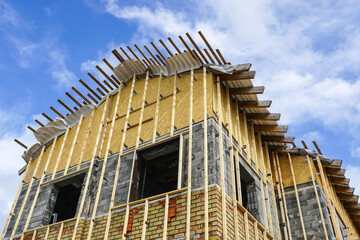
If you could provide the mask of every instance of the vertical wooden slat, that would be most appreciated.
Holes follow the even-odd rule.
[[[90,137],[89,137],[91,133],[90,128],[91,127],[95,112],[95,106],[94,106],[92,111],[90,117],[87,128],[85,129],[86,133],[83,141],[79,158],[77,166],[77,171],[80,170],[81,165],[83,160],[83,157],[85,153],[85,150],[87,142]]]
[[[267,187],[264,175],[265,173],[264,157],[263,150],[261,146],[261,138],[260,134],[257,134],[256,137],[257,146],[258,160],[259,164],[259,168],[261,167],[262,174],[261,181],[261,190],[262,206],[264,210],[265,222],[265,229],[269,229],[269,215],[270,217],[268,210],[270,210],[266,208],[265,191],[267,191],[266,187]],[[264,188],[265,185],[265,190]]]
[[[245,233],[245,239],[248,240],[249,240],[249,225],[248,216],[248,212],[246,211],[245,210],[244,217]]]
[[[190,223],[191,215],[191,194],[192,188],[191,184],[192,170],[192,135],[193,131],[192,127],[193,117],[193,86],[194,72],[192,68],[191,71],[190,81],[189,102],[189,109],[190,107],[189,114],[189,129],[188,150],[188,176],[187,183],[188,187],[187,192],[187,201],[186,230],[186,240],[190,240],[190,231],[191,221]]]
[[[220,78],[218,75],[217,80],[217,91],[218,111],[218,115],[219,147],[220,168],[221,192],[221,195],[222,199],[221,203],[222,215],[222,222],[223,238],[227,240],[227,231],[226,210],[226,206],[225,185],[224,166],[223,145],[223,134],[222,119],[221,88]]]
[[[283,202],[285,218],[287,222],[289,237],[290,240],[292,239],[291,227],[288,213],[287,208],[286,196],[285,194],[284,187],[282,179],[282,175],[281,168],[277,152],[275,154],[275,160],[276,164],[275,165],[277,169],[279,176],[280,193],[281,191],[282,193],[282,202]]]
[[[296,199],[299,213],[301,226],[302,228],[304,240],[307,240],[306,232],[304,222],[302,213],[301,208],[300,201],[299,199],[297,187],[293,165],[290,153],[287,154],[290,166],[291,173],[294,186],[295,194]]]
[[[208,132],[207,123],[208,120],[207,115],[207,86],[206,88],[207,82],[207,78],[206,67],[203,67],[203,107],[204,129],[204,145],[203,149],[204,153],[204,216],[205,214],[204,220],[205,240],[209,240],[209,205],[208,186],[208,140],[207,136]]]
[[[61,240],[63,230],[64,224],[63,222],[62,222],[60,227],[58,235],[57,240]]]
[[[147,219],[148,214],[149,202],[147,198],[145,202],[144,216],[142,230],[142,235],[141,239],[144,240],[146,239],[146,235]]]
[[[288,234],[286,224],[284,207],[284,203],[282,199],[281,190],[278,173],[277,170],[275,156],[274,152],[272,152],[272,156],[274,167],[275,177],[277,185],[277,190],[279,202],[281,214],[281,224],[283,225],[283,229],[285,240],[288,240]],[[282,237],[281,236],[280,232],[278,232],[278,236]],[[276,201],[274,201],[275,206],[276,205]],[[273,191],[273,197],[275,193]]]
[[[105,101],[105,105],[102,113],[101,120],[98,127],[97,135],[92,155],[89,169],[87,173],[85,184],[83,188],[83,192],[81,197],[80,204],[78,211],[76,215],[76,220],[72,237],[72,240],[75,240],[77,232],[81,214],[82,214],[84,205],[85,203],[85,199],[87,195],[88,188],[92,174],[93,166],[94,168],[94,163],[98,149],[101,135],[101,131],[102,129],[105,125],[105,118],[108,107],[109,101],[109,95],[108,93]]]
[[[318,154],[316,157],[316,158],[321,178],[322,183],[324,187],[324,190],[328,205],[330,213],[333,226],[335,231],[335,235],[337,239],[342,239],[342,235],[340,229],[337,219],[337,215],[333,207],[333,206],[332,202],[330,198],[330,194],[328,190],[328,187],[324,171]]]
[[[36,239],[37,231],[36,229],[33,233],[32,240],[35,240]]]
[[[275,193],[273,181],[273,177],[271,171],[270,157],[267,143],[265,143],[265,153],[266,161],[268,168],[270,172],[266,175],[271,178],[270,179],[269,183],[270,182],[272,194],[272,199],[274,207],[273,207],[275,214],[275,222],[277,234],[280,240],[282,239],[280,231],[279,217],[278,213],[277,206],[275,198]],[[269,196],[267,194],[268,202],[268,209],[270,209],[270,202]],[[274,236],[274,231],[272,226],[271,234]],[[271,223],[272,221],[272,217],[270,217]],[[272,212],[269,210],[270,214]]]
[[[66,165],[64,172],[64,175],[66,175],[68,171],[70,164],[72,156],[74,151],[75,145],[77,145],[77,140],[80,128],[81,128],[83,118],[83,114],[81,114],[79,122],[78,121],[76,132],[71,146],[69,154]]]
[[[231,177],[232,191],[232,205],[233,215],[234,233],[235,239],[238,239],[238,234],[237,227],[238,223],[237,214],[237,202],[236,197],[235,170],[234,159],[233,138],[232,124],[231,117],[231,101],[229,91],[229,85],[230,84],[226,83],[226,91],[227,111],[228,116],[227,119],[227,124],[229,131],[229,135],[230,155]]]
[[[58,166],[62,155],[64,148],[67,138],[70,128],[70,125],[68,125],[65,135],[64,135],[60,150],[59,151],[58,156],[56,160],[54,168],[51,179],[52,181],[55,177],[56,173],[58,169]]]
[[[167,232],[168,216],[169,200],[169,196],[170,195],[166,194],[165,205],[164,221],[163,224],[163,240],[167,240]]]
[[[126,206],[126,210],[124,218],[123,229],[122,236],[120,237],[124,240],[126,239],[127,233],[127,228],[129,216],[130,207],[128,203]],[[109,215],[108,217],[110,217]]]
[[[170,136],[172,137],[174,133],[174,123],[175,119],[176,103],[176,94],[177,90],[176,86],[177,78],[177,70],[175,70],[173,86],[173,97],[171,114],[171,123]]]
[[[45,233],[44,239],[48,239],[49,232],[50,228],[48,226]]]
[[[246,140],[246,149],[243,150],[247,153],[248,157],[247,155],[247,159],[250,163],[251,153],[251,149],[249,137],[247,126],[246,114],[245,109],[242,113],[242,118],[244,127],[244,131]]]
[[[241,183],[241,177],[239,159],[239,155],[237,152],[236,157],[236,162],[235,167],[236,165],[236,169],[237,175],[236,173],[237,180],[236,178],[237,184],[237,190],[238,194],[237,196],[240,203],[242,206],[242,202]],[[243,134],[243,130],[242,132],[241,127],[240,121],[238,109],[239,109],[238,105],[238,101],[236,101],[236,123],[238,127],[238,137],[239,151],[241,151],[243,145],[242,141],[241,134]]]
[[[158,118],[159,113],[160,101],[160,91],[162,76],[163,72],[161,70],[158,82],[158,89],[157,94],[156,107],[154,121],[153,135],[152,142],[154,143],[156,140],[156,134]]]
[[[258,222],[254,222],[254,230],[255,240],[259,240],[259,235],[258,226]]]
[[[109,232],[112,215],[112,211],[111,210],[114,205],[115,198],[117,185],[119,174],[121,163],[121,159],[123,152],[125,141],[127,129],[127,126],[129,118],[134,88],[136,80],[136,75],[134,74],[129,95],[129,100],[123,129],[121,143],[119,147],[119,152],[116,169],[114,179],[114,181],[110,203],[109,210],[106,223],[104,236],[104,240],[107,240]],[[128,215],[128,210],[129,206],[127,206],[127,213]]]
[[[115,106],[111,122],[110,131],[109,129],[109,134],[106,146],[105,154],[102,167],[101,172],[100,178],[98,184],[98,188],[96,194],[95,200],[92,213],[90,224],[88,232],[87,239],[90,240],[91,238],[94,222],[96,215],[101,192],[107,163],[109,155],[109,152],[112,140],[113,132],[117,115],[116,114],[118,110],[120,103],[121,94],[122,88],[119,88],[119,92],[118,92],[115,104]],[[108,114],[110,114],[111,110],[111,103],[108,112]],[[101,152],[101,148],[99,148],[100,150]],[[121,85],[123,82],[122,80]]]
[[[182,187],[182,176],[183,160],[183,150],[184,146],[183,142],[184,142],[183,138],[183,134],[180,134],[179,141],[179,157],[178,172],[177,189],[181,189]]]
[[[307,160],[310,173],[313,185],[316,198],[322,223],[323,229],[324,229],[325,239],[327,240],[329,239],[327,231],[323,214],[321,204],[320,202],[318,193],[315,181],[315,178],[310,161],[310,159],[308,155],[306,160]]]
[[[37,161],[34,171],[27,189],[22,203],[19,211],[16,215],[16,220],[11,234],[9,239],[11,239],[13,238],[18,226],[20,219],[21,219],[24,208],[29,196],[34,180],[34,176],[36,176],[38,171],[38,168],[42,159],[43,153],[45,149],[45,146],[43,146],[40,155],[36,161]],[[29,165],[32,161],[31,157],[28,163]]]

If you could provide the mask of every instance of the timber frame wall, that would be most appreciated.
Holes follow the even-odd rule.
[[[104,100],[86,117],[81,116],[79,122],[60,136],[56,136],[50,146],[42,148],[41,153],[27,164],[23,179],[1,238],[10,239],[141,239],[155,238],[170,239],[283,239],[310,238],[314,233],[310,231],[314,226],[308,225],[305,216],[308,210],[303,204],[302,191],[310,188],[314,190],[316,204],[319,217],[320,236],[329,240],[332,235],[342,240],[344,231],[349,239],[359,239],[358,229],[359,225],[349,213],[345,206],[344,200],[332,184],[332,179],[319,157],[313,158],[284,150],[289,138],[284,136],[288,126],[276,125],[280,115],[261,110],[271,105],[264,101],[258,101],[255,95],[263,92],[263,87],[254,87],[250,81],[256,73],[248,69],[229,75],[212,71],[208,68],[202,67],[169,76],[150,76],[148,71],[143,74],[134,75],[126,84],[112,75],[111,78],[102,72],[108,80],[107,88],[100,83],[102,98],[96,93],[87,95],[97,103],[100,98]],[[179,137],[179,145],[186,151],[180,151],[177,190],[135,201],[129,201],[136,152]],[[50,186],[80,174],[84,176],[83,185],[75,217],[49,225],[43,218],[37,227],[32,219],[38,215],[37,211],[43,190]],[[247,206],[242,206],[241,169],[245,169],[257,179],[259,216],[253,215]],[[125,173],[123,166],[129,166],[128,193],[121,195],[126,203],[119,204],[117,190]],[[210,152],[216,152],[215,161],[219,163],[219,181],[210,180]],[[193,166],[200,161],[202,185],[195,184]],[[107,206],[102,210],[102,194],[110,188]],[[114,162],[114,173],[109,180],[107,174],[107,162]],[[214,140],[208,137],[213,122],[217,128]],[[200,152],[197,147],[200,143],[197,137],[199,125],[202,130]],[[120,90],[114,94],[108,93],[117,86]],[[201,59],[195,51],[190,51],[197,60]],[[226,63],[219,51],[222,62],[216,58],[220,65]],[[294,193],[295,208],[290,208],[292,199]],[[145,64],[151,64],[150,60],[137,48],[146,59]],[[89,103],[87,98],[80,93],[85,103]],[[94,174],[100,177],[94,182],[92,178]],[[116,51],[119,61],[125,61]],[[300,226],[300,231],[295,231],[294,225]],[[327,213],[323,208],[324,204],[329,208]],[[205,50],[209,59],[213,62],[210,54]],[[181,54],[172,40],[173,47]],[[330,215],[332,222],[325,222]],[[112,78],[113,88],[108,84]],[[170,50],[162,43],[172,57]],[[202,54],[195,44],[198,54]]]

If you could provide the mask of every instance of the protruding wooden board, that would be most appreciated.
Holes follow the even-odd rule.
[[[290,143],[294,142],[295,138],[296,137],[284,136],[286,137],[282,136],[270,136],[262,135],[261,138],[262,141],[265,142],[273,142],[286,143]]]
[[[255,76],[256,72],[254,71],[243,71],[245,72],[236,73],[229,75],[231,74],[222,75],[220,79],[222,81],[231,81],[244,80],[253,79]]]
[[[246,113],[246,116],[248,120],[268,121],[276,121],[280,120],[281,113]]]
[[[231,88],[230,91],[230,95],[239,95],[256,94],[262,94],[264,91],[265,87],[263,86],[255,86],[253,87],[247,87]]]
[[[270,100],[265,100],[263,101],[239,101],[239,108],[267,108],[271,106],[272,101]]]
[[[254,125],[254,130],[257,132],[267,132],[282,133],[286,133],[288,129],[288,126],[286,125]]]

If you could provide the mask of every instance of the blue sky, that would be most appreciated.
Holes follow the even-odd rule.
[[[270,111],[283,113],[281,123],[289,125],[288,135],[296,137],[298,146],[303,139],[310,145],[311,140],[316,140],[325,155],[344,160],[343,166],[351,180],[350,184],[360,189],[360,80],[360,4],[356,1],[314,1],[266,0],[242,1],[232,0],[219,2],[214,0],[196,1],[144,1],[104,1],[36,1],[0,0],[0,155],[0,227],[3,227],[21,178],[16,171],[24,165],[21,155],[24,150],[12,141],[17,137],[30,147],[35,141],[31,132],[26,129],[27,124],[37,128],[34,119],[48,123],[40,114],[44,112],[55,117],[48,107],[52,105],[65,114],[64,109],[55,101],[59,98],[70,103],[64,93],[74,86],[83,89],[77,82],[81,78],[88,82],[87,71],[96,73],[94,65],[99,64],[108,70],[100,61],[105,56],[114,66],[116,61],[110,53],[113,48],[136,43],[143,44],[170,36],[174,39],[188,32],[198,40],[196,31],[201,30],[213,46],[221,50],[226,59],[234,63],[252,63],[257,73],[254,84],[265,86],[265,92],[261,98],[274,100]]]

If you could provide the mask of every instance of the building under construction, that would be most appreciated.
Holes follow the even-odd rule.
[[[214,50],[200,31],[198,44],[188,33],[177,42],[170,39],[141,48],[137,46],[117,49],[111,51],[119,62],[114,65],[103,59],[106,70],[97,65],[87,80],[80,80],[81,88],[72,87],[72,92],[66,92],[66,99],[58,101],[62,109],[51,106],[52,114],[41,113],[49,122],[45,123],[35,120],[40,126],[37,130],[29,127],[39,141],[29,148],[19,141],[14,140],[27,149],[23,155],[26,165],[18,173],[24,175],[0,239],[213,239],[253,239],[258,240],[283,239],[360,239],[360,204],[341,167],[342,161],[323,155],[314,141],[315,151],[309,150],[303,141],[303,147],[297,147],[294,143],[294,137],[285,136],[288,127],[276,124],[280,117],[280,113],[271,113],[267,110],[272,101],[258,101],[257,94],[263,94],[264,86],[253,86],[252,80],[255,76],[250,64],[232,64],[226,61],[218,49]]]

